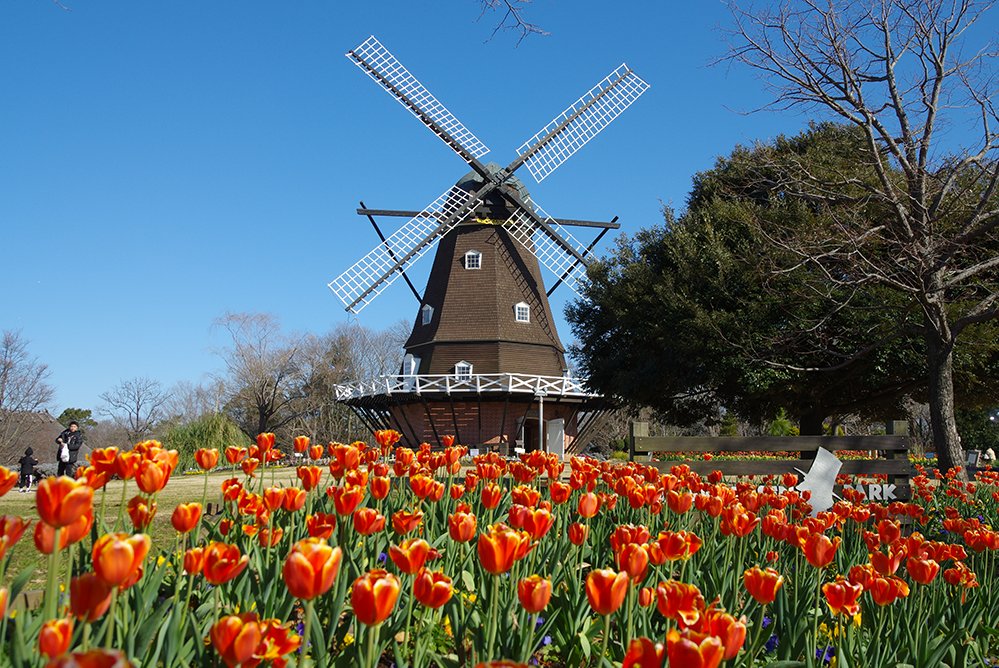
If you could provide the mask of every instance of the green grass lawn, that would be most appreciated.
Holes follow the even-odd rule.
[[[201,502],[205,481],[204,475],[174,475],[164,490],[156,496],[157,511],[154,519],[147,531],[153,539],[152,553],[171,548],[177,535],[170,522],[171,513],[179,503]],[[1,586],[9,584],[13,577],[27,569],[35,570],[26,588],[37,589],[44,585],[46,573],[46,556],[38,553],[34,545],[32,524],[19,542],[9,553],[9,561]],[[95,516],[99,515],[104,494],[104,524],[110,532],[118,515],[122,496],[122,481],[115,480],[94,494]],[[15,488],[0,499],[0,515],[14,515],[37,521],[34,489],[29,493],[21,493]],[[221,482],[232,477],[244,478],[241,471],[226,470],[208,475],[208,503],[217,504],[221,502]],[[263,474],[266,485],[271,486],[272,473],[277,486],[299,486],[294,467],[271,468]],[[126,502],[140,492],[133,481],[128,481],[125,493]],[[123,508],[124,531],[132,532],[132,525]]]

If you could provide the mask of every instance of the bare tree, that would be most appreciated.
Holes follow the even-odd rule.
[[[169,391],[170,398],[164,406],[163,411],[167,417],[180,423],[187,423],[204,416],[220,412],[224,405],[226,397],[225,383],[221,378],[196,385],[188,381],[181,381],[175,384]]]
[[[165,392],[158,381],[144,377],[136,377],[121,382],[109,391],[103,393],[99,396],[105,403],[100,412],[109,417],[123,430],[129,442],[134,443],[147,437],[157,423],[163,416],[163,408],[169,399],[169,394]]]
[[[228,313],[216,320],[216,325],[226,330],[231,340],[231,346],[219,352],[227,368],[229,393],[227,410],[239,426],[250,436],[263,432],[272,432],[295,420],[305,409],[301,353],[304,337],[287,336],[282,333],[278,321],[270,314]]]
[[[818,206],[828,202],[855,201],[857,215],[842,217],[838,234],[814,239],[782,236],[779,230],[766,230],[774,241],[824,273],[824,280],[840,287],[883,284],[907,297],[920,312],[928,371],[929,401],[933,439],[942,467],[964,463],[954,413],[953,354],[955,342],[966,328],[999,316],[999,199],[997,193],[999,135],[996,131],[995,82],[989,70],[995,54],[991,44],[969,49],[965,43],[979,19],[994,3],[971,0],[876,0],[867,2],[796,0],[747,11],[731,4],[736,23],[728,59],[760,71],[773,94],[771,109],[801,108],[826,114],[857,128],[867,142],[867,154],[856,159],[865,161],[875,177],[870,180],[849,179],[835,173],[800,172],[784,186],[788,193],[807,198]],[[977,129],[963,147],[944,147],[943,130],[972,122]]]
[[[3,450],[18,439],[34,414],[47,408],[53,397],[54,391],[52,386],[48,384],[49,372],[47,366],[31,356],[28,350],[28,342],[19,331],[4,330],[0,342],[0,450]]]
[[[482,8],[480,18],[488,13],[497,13],[501,15],[501,19],[495,26],[490,37],[491,40],[499,31],[511,31],[519,33],[518,45],[527,37],[532,34],[547,36],[549,33],[540,27],[525,20],[523,13],[525,6],[530,4],[532,0],[480,0]]]

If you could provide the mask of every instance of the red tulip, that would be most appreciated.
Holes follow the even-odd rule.
[[[299,599],[310,600],[325,593],[332,587],[342,559],[342,551],[340,547],[330,547],[323,539],[309,538],[295,543],[284,564],[283,577],[291,595]]]
[[[626,572],[617,572],[607,569],[595,569],[590,572],[586,580],[586,592],[588,600],[591,606],[598,614],[607,615],[614,613],[622,604],[628,589],[629,577]]]
[[[399,596],[400,584],[396,576],[381,569],[376,569],[368,572],[356,579],[352,586],[351,603],[354,614],[357,620],[366,625],[373,626],[382,623],[391,613]]]
[[[692,629],[687,628],[682,631],[671,629],[667,635],[666,643],[669,666],[679,668],[716,668],[721,663],[724,653],[724,648],[719,638],[696,632]]]
[[[599,510],[600,504],[599,498],[592,491],[581,495],[579,499],[577,508],[579,515],[585,518],[591,518],[596,515]]]
[[[195,458],[196,462],[200,468],[206,471],[213,469],[217,466],[219,458],[219,451],[216,449],[211,449],[201,448],[195,451]]]
[[[449,516],[448,520],[449,534],[452,540],[462,543],[472,540],[475,536],[477,525],[477,521],[474,514],[459,511]]]
[[[307,498],[307,494],[305,490],[295,487],[286,488],[282,506],[285,511],[290,512],[297,512],[303,508]]]
[[[419,571],[424,565],[430,553],[430,546],[428,542],[422,539],[416,538],[406,540],[398,546],[393,545],[389,547],[389,556],[400,571],[412,575]]]
[[[413,586],[414,596],[422,605],[435,609],[439,608],[448,602],[452,596],[453,590],[451,578],[440,572],[432,572],[428,569],[422,567],[415,577]]]
[[[784,579],[777,571],[771,568],[761,569],[757,566],[744,571],[744,584],[747,591],[754,599],[762,605],[771,604],[775,599],[777,593],[783,585]]]
[[[202,515],[202,507],[200,503],[194,502],[193,503],[179,504],[175,509],[171,517],[171,522],[174,528],[180,533],[187,533],[196,527]]]
[[[664,646],[660,643],[652,643],[654,642],[646,637],[632,639],[630,643],[622,664],[622,668],[662,668],[663,663],[665,656],[665,651]]]
[[[579,523],[574,523],[569,526],[568,533],[569,540],[575,545],[580,546],[586,541],[589,529],[586,525]]]
[[[405,535],[415,530],[420,524],[423,518],[423,512],[419,510],[412,511],[412,512],[401,510],[394,513],[391,518],[392,526],[394,532],[400,535]]]
[[[219,655],[229,668],[245,665],[250,666],[255,664],[254,656],[262,640],[263,636],[256,613],[246,613],[241,615],[232,615],[220,618],[212,627],[210,634],[212,643]]]
[[[205,560],[203,568],[204,577],[210,584],[217,585],[223,584],[237,577],[247,566],[249,559],[248,555],[242,555],[237,546],[213,541],[205,550]]]
[[[858,584],[854,584],[840,577],[834,582],[827,583],[822,586],[822,591],[832,614],[837,615],[841,614],[854,615],[859,611],[858,599],[863,592],[863,587]]]
[[[840,537],[836,537],[832,540],[824,534],[820,533],[813,533],[807,539],[802,549],[809,563],[817,568],[823,568],[831,563],[835,556],[835,553],[841,541]]]
[[[70,608],[73,615],[79,619],[92,622],[100,618],[109,609],[113,587],[108,584],[94,573],[85,573],[72,579],[70,586]]]
[[[332,535],[332,533],[336,526],[337,517],[335,514],[318,513],[306,517],[306,526],[309,537],[329,539]]]
[[[51,619],[44,623],[38,637],[39,650],[42,655],[51,659],[65,654],[69,649],[73,628],[73,622],[72,618]]]
[[[126,534],[105,534],[94,543],[92,550],[92,558],[94,571],[98,577],[111,587],[121,586],[128,582],[138,572],[151,546],[151,538],[145,534],[137,534],[130,536]]]
[[[384,530],[387,519],[374,508],[366,508],[359,508],[353,515],[353,521],[355,529],[359,534],[366,536]]]
[[[535,574],[521,580],[518,584],[517,593],[522,606],[528,613],[536,614],[542,611],[548,604],[550,600],[552,592],[552,584],[551,580],[543,578],[539,575]]]
[[[185,572],[191,575],[201,573],[203,569],[205,558],[204,549],[200,547],[196,547],[187,550],[184,555],[183,560],[183,567]]]

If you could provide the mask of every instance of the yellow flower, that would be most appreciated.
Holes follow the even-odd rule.
[[[449,617],[445,617],[443,623],[444,629],[446,633],[449,637],[453,637],[453,632],[451,624]]]
[[[861,625],[862,620],[862,616],[860,612],[857,613],[857,614],[853,616],[853,624],[855,628],[859,628]]]

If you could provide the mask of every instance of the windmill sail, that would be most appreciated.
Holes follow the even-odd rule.
[[[357,313],[394,281],[411,265],[435,245],[439,238],[455,227],[461,220],[469,208],[475,204],[473,194],[457,187],[452,187],[386,239],[384,243],[377,246],[352,266],[327,285],[345,305],[347,310]]]
[[[648,89],[649,85],[623,63],[516,150],[533,176],[539,183],[605,128]]]
[[[469,157],[477,159],[488,153],[489,149],[469,130],[386,49],[375,37],[371,36],[357,47],[346,54],[351,60],[437,135],[467,162]]]
[[[528,213],[523,210],[518,210],[503,224],[510,236],[536,256],[541,264],[564,282],[571,289],[579,295],[578,284],[586,278],[586,266],[579,261],[563,247],[562,242],[572,246],[583,257],[587,252],[586,248],[542,209],[528,199],[527,204],[533,208],[535,213],[547,222],[553,233],[562,239],[557,239],[534,221]]]

